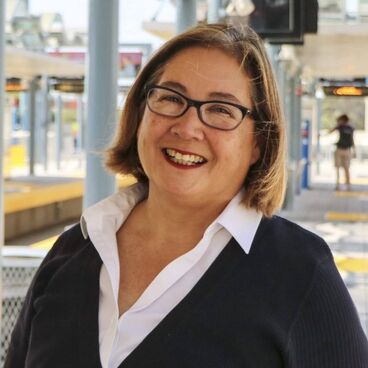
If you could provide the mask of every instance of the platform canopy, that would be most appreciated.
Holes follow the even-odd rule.
[[[46,54],[34,52],[9,46],[5,46],[5,74],[7,78],[13,77],[24,78],[32,78],[39,75],[46,75],[60,77],[79,77],[85,75],[85,66],[81,63],[64,59],[59,57],[51,56]]]

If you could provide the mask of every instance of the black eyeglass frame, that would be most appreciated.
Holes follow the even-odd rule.
[[[220,130],[225,131],[231,131],[236,129],[244,120],[245,116],[251,116],[252,112],[251,109],[238,104],[226,101],[220,100],[208,100],[204,101],[192,99],[173,89],[167,87],[156,85],[151,85],[146,88],[146,104],[150,111],[158,115],[175,118],[183,116],[187,112],[190,107],[195,107],[197,111],[198,118],[203,124],[211,128]],[[209,124],[204,121],[200,111],[201,106],[209,103],[219,103],[233,106],[237,108],[241,111],[242,115],[242,119],[233,127],[229,129],[217,127]],[[148,98],[149,94],[153,89],[160,89],[169,91],[174,93],[178,95],[184,99],[187,103],[187,107],[178,115],[168,115],[159,113],[153,110],[150,106],[148,102]]]

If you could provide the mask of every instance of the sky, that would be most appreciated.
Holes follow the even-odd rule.
[[[141,26],[143,21],[148,21],[160,10],[157,19],[164,22],[174,22],[176,16],[175,9],[169,0],[119,0],[119,43],[130,42],[150,42],[157,48],[163,41],[156,37],[144,31]],[[31,13],[35,15],[47,12],[57,12],[62,14],[66,28],[88,28],[88,8],[89,0],[29,0],[29,8]]]

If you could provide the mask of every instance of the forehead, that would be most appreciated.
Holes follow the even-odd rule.
[[[220,91],[234,94],[245,103],[249,101],[249,79],[244,70],[236,58],[219,49],[213,48],[191,47],[180,51],[167,61],[163,68],[159,83],[170,81],[178,82],[184,86],[191,95],[192,98],[203,98],[204,93],[208,94],[214,91]]]

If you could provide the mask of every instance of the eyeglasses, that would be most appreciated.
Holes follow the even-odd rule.
[[[188,109],[193,106],[197,111],[198,117],[203,124],[216,129],[228,131],[236,129],[241,123],[246,116],[251,114],[251,110],[241,105],[233,103],[216,100],[206,101],[200,101],[191,99],[172,89],[165,87],[155,85],[148,88],[146,102],[149,110],[159,115],[170,117],[179,117],[185,114]]]

